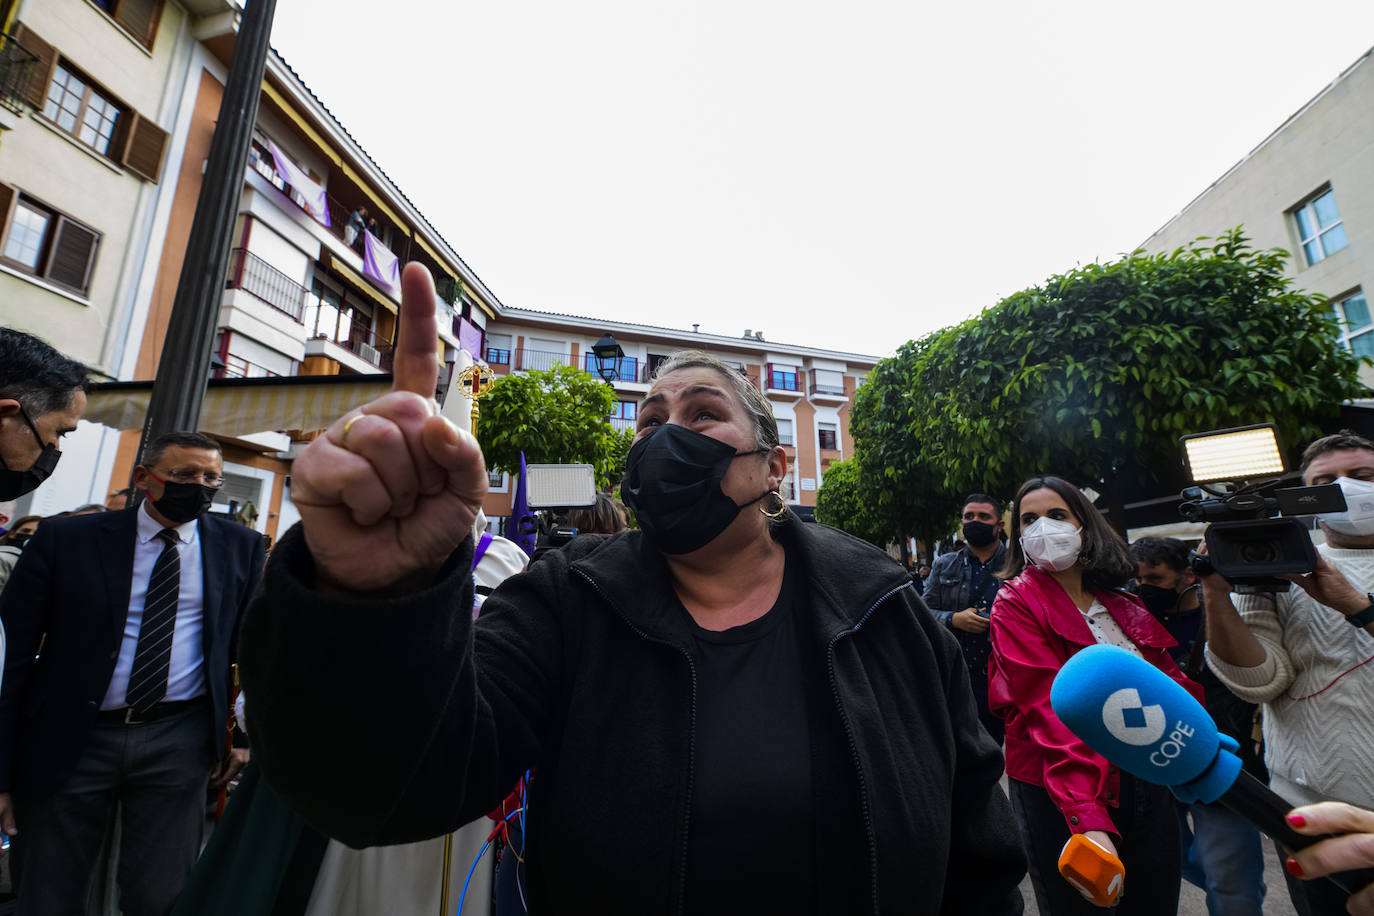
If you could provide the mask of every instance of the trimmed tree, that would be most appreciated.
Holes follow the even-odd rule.
[[[1124,529],[1123,490],[1149,486],[1179,464],[1177,439],[1185,433],[1274,421],[1290,446],[1320,434],[1319,420],[1336,414],[1342,401],[1368,393],[1357,377],[1360,360],[1339,344],[1339,329],[1327,299],[1292,289],[1282,270],[1286,252],[1253,250],[1239,229],[1167,254],[1135,254],[1110,263],[1085,266],[1008,297],[979,316],[903,347],[887,372],[878,372],[855,404],[855,448],[885,473],[918,467],[933,473],[942,491],[959,494],[972,483],[1009,496],[1024,478],[1052,472],[1102,492],[1113,524]],[[928,497],[919,492],[905,498],[921,505]]]
[[[630,436],[611,427],[607,419],[616,398],[611,387],[584,371],[564,364],[552,368],[511,374],[498,378],[482,401],[477,435],[488,466],[513,474],[517,473],[522,449],[528,463],[586,463],[594,465],[599,486],[618,484]]]

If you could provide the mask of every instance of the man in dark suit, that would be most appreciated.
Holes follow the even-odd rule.
[[[168,913],[200,849],[207,782],[226,782],[246,759],[246,749],[223,756],[237,624],[263,569],[264,539],[249,528],[205,515],[223,478],[220,445],[196,433],[172,433],[150,442],[133,481],[148,497],[140,508],[50,521],[32,538],[0,599],[0,617],[8,634],[4,684],[0,686],[0,828],[14,836],[21,915],[80,912],[107,821],[117,801],[122,811],[118,879],[125,916]]]

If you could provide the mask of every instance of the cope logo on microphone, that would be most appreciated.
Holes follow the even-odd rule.
[[[1123,743],[1133,746],[1151,745],[1163,736],[1167,727],[1164,709],[1159,705],[1144,705],[1136,688],[1122,688],[1108,696],[1102,707],[1102,723],[1112,736]]]

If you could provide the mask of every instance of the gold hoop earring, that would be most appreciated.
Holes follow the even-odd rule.
[[[770,512],[761,505],[759,505],[759,512],[770,519],[779,517],[786,511],[787,507],[785,500],[781,495],[780,491],[776,490],[768,493],[764,498],[771,496],[777,500],[777,510]]]

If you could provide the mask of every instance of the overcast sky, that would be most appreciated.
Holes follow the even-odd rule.
[[[993,3],[589,0],[455,0],[279,0],[272,44],[506,305],[730,334],[763,329],[766,339],[889,356],[901,342],[963,319],[1074,264],[1110,259],[1140,243],[1374,44],[1374,1],[1292,4],[1289,0]]]

